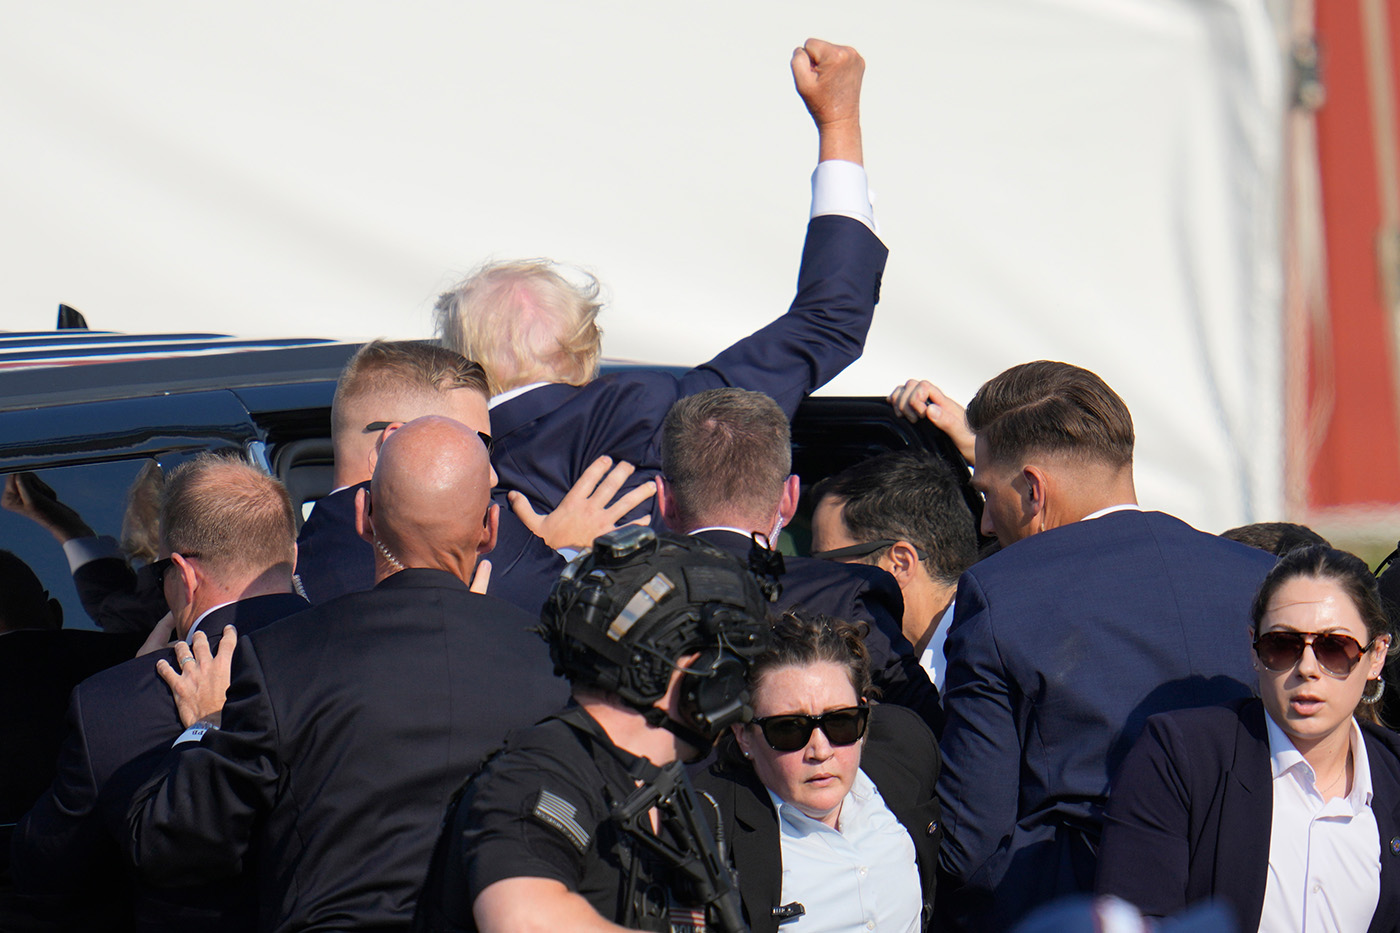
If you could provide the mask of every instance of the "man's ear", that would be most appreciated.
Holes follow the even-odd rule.
[[[173,563],[171,569],[175,574],[175,584],[182,590],[184,605],[189,606],[194,604],[196,591],[202,586],[202,581],[193,564],[182,555],[177,552],[171,555]]]
[[[404,422],[391,422],[381,431],[373,446],[368,452],[367,458],[368,462],[368,476],[372,476],[376,467],[381,448],[390,435],[398,429],[403,426]]]
[[[887,550],[885,559],[881,561],[881,565],[888,564],[885,568],[896,580],[901,589],[904,589],[919,571],[921,566],[916,549],[909,541],[899,540]]]
[[[1046,509],[1048,489],[1048,477],[1045,471],[1039,466],[1028,464],[1022,468],[1022,477],[1025,487],[1023,495],[1026,505],[1025,511],[1030,515],[1042,514]]]
[[[375,538],[372,518],[370,507],[372,502],[369,488],[362,488],[356,491],[355,500],[355,528],[358,535],[368,543],[373,544]]]
[[[656,487],[655,498],[656,506],[667,527],[675,530],[679,529],[678,518],[675,514],[675,504],[674,499],[670,491],[668,482],[663,475],[659,474],[654,478]]]
[[[781,516],[783,525],[789,524],[796,513],[800,497],[800,478],[794,474],[788,476],[784,483],[782,494],[779,505],[779,515]]]
[[[499,505],[493,503],[489,507],[484,518],[484,531],[476,550],[477,557],[479,558],[489,553],[494,549],[497,539],[500,511]]]

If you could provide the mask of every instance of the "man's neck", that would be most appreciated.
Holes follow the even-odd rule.
[[[615,745],[624,750],[647,759],[657,766],[665,766],[678,758],[677,744],[678,740],[670,731],[649,725],[643,715],[638,711],[601,697],[585,694],[575,696],[580,705],[599,725]]]
[[[939,622],[956,595],[957,586],[942,586],[930,581],[929,585],[916,595],[905,589],[904,596],[906,600],[904,634],[913,646],[915,657],[921,655],[930,642]]]

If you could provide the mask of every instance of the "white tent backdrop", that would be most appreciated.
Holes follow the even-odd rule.
[[[95,329],[204,330],[245,335],[428,336],[434,295],[483,258],[544,255],[582,263],[607,284],[607,355],[675,363],[696,363],[780,312],[792,295],[816,138],[787,75],[789,51],[809,34],[855,45],[865,55],[865,153],[890,262],[866,355],[828,391],[883,394],[907,376],[929,377],[965,400],[986,377],[1027,358],[1061,358],[1096,369],[1126,398],[1137,420],[1139,497],[1209,530],[1281,516],[1280,269],[1277,224],[1284,75],[1265,0],[948,0],[855,5],[847,2],[565,3],[246,2],[230,5],[0,0],[0,256],[0,328],[48,329],[60,300],[82,309]]]

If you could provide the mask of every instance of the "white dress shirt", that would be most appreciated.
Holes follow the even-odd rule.
[[[950,603],[936,624],[934,632],[920,659],[920,664],[925,670],[941,694],[943,690],[947,667],[944,649],[948,631],[954,614],[955,601]]]
[[[1359,726],[1351,720],[1351,750],[1354,776],[1351,793],[1324,801],[1315,784],[1316,774],[1285,733],[1270,717],[1266,717],[1273,777],[1273,809],[1267,881],[1259,929],[1263,933],[1302,931],[1309,933],[1366,931],[1378,903],[1380,891],[1380,843],[1378,826],[1371,806],[1372,788],[1368,756]]]
[[[918,933],[922,922],[922,890],[912,840],[863,771],[858,771],[839,813],[838,830],[812,818],[768,791],[779,817],[782,869],[781,904],[802,903],[806,913],[781,924],[783,933],[825,933],[829,931],[879,931],[891,933]]]

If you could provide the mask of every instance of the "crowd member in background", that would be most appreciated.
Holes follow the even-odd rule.
[[[1220,536],[1267,552],[1279,557],[1298,547],[1318,544],[1330,546],[1327,540],[1305,525],[1283,522],[1263,522],[1238,527],[1222,532]]]
[[[818,128],[820,160],[813,177],[812,213],[799,272],[797,294],[788,313],[678,378],[662,371],[635,369],[598,376],[602,335],[594,320],[600,308],[595,280],[577,288],[547,260],[488,265],[439,298],[436,327],[443,341],[484,366],[490,380],[496,440],[493,458],[501,483],[522,515],[554,508],[588,465],[603,454],[638,466],[629,487],[653,478],[659,466],[660,429],[667,410],[679,398],[716,387],[738,386],[770,394],[790,419],[803,397],[832,379],[861,354],[874,309],[887,251],[876,236],[865,176],[859,110],[864,62],[854,49],[812,39],[793,53],[791,65],[798,91]]]
[[[304,594],[315,605],[347,593],[371,589],[376,581],[374,548],[356,533],[356,495],[368,485],[383,439],[402,423],[430,415],[452,418],[490,438],[486,376],[480,367],[454,351],[424,341],[375,341],[366,344],[352,357],[340,375],[332,406],[332,435],[335,491],[317,501],[299,536],[298,576]],[[555,550],[511,514],[502,513],[487,592],[536,615],[565,562]],[[637,490],[610,507],[612,496],[631,472],[626,464],[594,463],[565,507],[536,526],[559,545],[581,545],[614,526],[617,518],[650,494],[649,487]]]
[[[946,464],[924,451],[895,451],[866,460],[820,482],[813,491],[812,557],[870,564],[889,572],[899,585],[903,601],[903,632],[930,678],[942,691],[946,666],[942,649],[951,620],[958,578],[977,558],[976,524],[956,477]]]
[[[1148,915],[1167,916],[1205,899],[1220,899],[1231,907],[1241,930],[1395,930],[1400,922],[1400,735],[1379,725],[1375,711],[1385,688],[1380,671],[1393,648],[1393,628],[1381,605],[1374,578],[1358,558],[1320,544],[1289,551],[1268,574],[1252,606],[1252,632],[1260,697],[1220,707],[1163,713],[1151,719],[1116,780],[1104,828],[1097,888],[1132,902]]]
[[[13,846],[16,884],[22,891],[68,905],[101,904],[101,928],[172,931],[191,929],[240,931],[253,929],[253,900],[250,880],[171,891],[130,882],[112,828],[123,823],[126,797],[148,776],[182,725],[159,673],[194,664],[191,653],[166,649],[159,664],[148,657],[134,658],[82,682],[73,690],[68,717],[69,728],[52,785],[17,826]],[[277,480],[250,464],[206,454],[173,470],[165,486],[159,521],[159,558],[153,568],[168,597],[177,636],[188,641],[195,631],[203,631],[216,646],[226,625],[247,633],[306,608],[308,603],[292,593],[291,574],[295,556],[295,525],[288,493]],[[79,928],[94,918],[69,918]]]
[[[799,479],[791,473],[790,421],[778,405],[764,394],[734,388],[710,389],[678,401],[665,418],[657,496],[667,527],[699,537],[742,560],[781,566],[779,609],[797,608],[867,625],[866,644],[872,660],[874,681],[887,701],[914,709],[937,733],[943,722],[937,692],[902,631],[903,603],[894,577],[877,567],[779,555],[768,548],[796,511],[799,495]]]
[[[434,932],[482,931],[631,929],[657,931],[738,929],[740,908],[731,877],[717,859],[711,806],[693,793],[678,761],[702,756],[726,726],[748,715],[747,667],[767,642],[766,602],[754,577],[737,562],[702,541],[630,527],[601,537],[559,581],[544,610],[541,629],[557,670],[568,678],[574,703],[533,727],[514,734],[454,800],[414,928]],[[670,843],[697,868],[706,848],[715,858],[704,880],[716,897],[705,899],[679,866],[648,843],[657,839]]]
[[[870,663],[857,627],[841,621],[786,614],[774,624],[769,648],[755,660],[749,672],[754,719],[721,738],[718,761],[695,785],[717,801],[728,846],[738,872],[746,919],[755,933],[863,928],[918,933],[932,912],[937,863],[939,807],[934,791],[940,765],[936,738],[913,712],[890,704],[871,704]]]
[[[7,475],[0,505],[35,522],[49,532],[63,548],[81,604],[98,627],[109,632],[149,634],[167,612],[162,589],[150,566],[156,558],[157,513],[164,474],[155,459],[146,461],[128,490],[120,542],[108,536],[98,536],[77,511],[60,500],[49,485],[31,471]]]
[[[384,441],[368,492],[357,492],[361,531],[376,549],[375,589],[337,598],[237,641],[230,675],[227,637],[216,660],[204,653],[171,684],[186,730],[153,777],[131,797],[127,848],[143,878],[164,886],[214,880],[231,873],[256,853],[261,930],[382,930],[407,927],[423,880],[444,802],[509,729],[529,724],[556,707],[564,692],[527,628],[535,621],[507,603],[467,590],[478,561],[495,539],[497,509],[491,506],[489,454],[476,431],[450,418],[431,416],[408,423]]]
[[[1255,589],[1273,562],[1272,556],[1197,530],[1170,516],[1137,506],[1132,467],[1134,436],[1131,415],[1120,397],[1092,372],[1060,362],[1039,361],[1013,367],[984,384],[966,410],[975,437],[975,485],[986,497],[981,530],[1000,539],[1002,550],[968,568],[961,579],[945,651],[948,664],[941,795],[946,833],[940,861],[954,881],[939,886],[940,907],[974,929],[1005,929],[1033,907],[1057,896],[1091,889],[1103,806],[1116,768],[1150,714],[1247,696],[1253,677],[1249,648],[1238,639]]]

